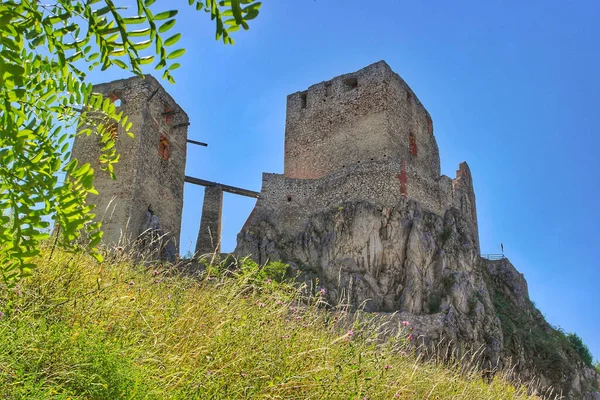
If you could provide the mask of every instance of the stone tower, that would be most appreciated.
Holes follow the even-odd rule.
[[[178,247],[181,225],[186,157],[186,146],[189,121],[187,114],[182,110],[154,77],[147,75],[95,85],[93,90],[113,100],[129,119],[134,138],[124,135],[122,127],[115,125],[114,129],[117,136],[116,148],[121,157],[115,167],[116,180],[111,179],[107,172],[101,170],[98,158],[100,154],[101,145],[96,135],[78,135],[74,142],[72,155],[82,163],[90,163],[95,171],[95,186],[100,195],[88,197],[88,201],[96,205],[96,217],[103,222],[104,240],[105,245],[127,244],[138,238],[142,232],[149,228],[160,231],[169,239],[171,250],[170,258],[174,257]]]
[[[288,95],[285,140],[284,174],[264,173],[260,198],[238,237],[237,253],[241,255],[252,254],[259,261],[278,258],[277,241],[265,248],[265,238],[256,235],[265,224],[275,227],[279,239],[296,237],[303,234],[308,220],[321,213],[340,208],[345,203],[368,203],[382,209],[393,208],[408,200],[417,201],[423,210],[443,216],[452,208],[461,214],[461,223],[475,249],[479,251],[478,229],[475,198],[470,170],[466,163],[461,163],[454,179],[440,174],[440,159],[431,117],[409,86],[383,60],[355,72],[343,75],[311,86],[306,90]]]
[[[319,178],[354,164],[394,159],[405,160],[419,170],[421,175],[428,178],[437,179],[440,175],[440,163],[438,147],[434,137],[431,117],[410,88],[385,62],[381,61],[353,73],[343,75],[311,86],[305,91],[295,93],[288,96],[285,141],[285,157],[284,176],[291,178],[312,179]]]

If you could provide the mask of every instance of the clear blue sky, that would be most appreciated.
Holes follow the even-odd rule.
[[[260,191],[262,172],[282,172],[286,95],[340,74],[350,72],[382,59],[406,80],[432,116],[444,174],[453,177],[459,162],[468,161],[475,181],[482,253],[498,253],[500,241],[504,243],[506,254],[527,279],[531,296],[550,323],[580,334],[596,358],[600,360],[600,213],[599,208],[600,172],[598,121],[600,98],[600,2],[552,0],[508,1],[413,1],[298,0],[292,1],[267,1],[248,32],[237,32],[235,47],[215,43],[212,22],[183,3],[176,28],[185,35],[181,42],[188,50],[176,75],[177,85],[164,85],[191,117],[190,138],[210,143],[208,148],[189,147],[187,173],[193,176]],[[223,250],[233,251],[237,234],[254,205],[253,199],[226,194],[223,217]],[[194,246],[200,219],[203,188],[186,185],[182,246],[183,253]],[[126,76],[116,70],[90,76],[95,83]]]

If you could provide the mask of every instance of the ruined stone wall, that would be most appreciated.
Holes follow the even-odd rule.
[[[221,186],[206,186],[205,190],[200,227],[195,249],[195,254],[200,255],[208,254],[214,252],[218,254],[220,250],[221,224],[223,200],[223,191]]]
[[[468,222],[471,231],[474,232],[476,241],[477,248],[479,249],[478,222],[477,217],[475,193],[473,186],[473,181],[470,169],[466,162],[462,162],[456,172],[456,177],[452,183],[453,193],[452,202],[452,206],[460,210],[466,222]]]
[[[289,178],[284,175],[265,173],[263,177],[261,196],[257,202],[256,206],[246,225],[251,226],[254,220],[260,220],[267,213],[282,231],[299,232],[303,229],[306,222],[312,215],[342,206],[345,202],[367,202],[380,207],[392,208],[398,205],[402,197],[417,201],[423,209],[442,216],[451,208],[457,208],[469,222],[474,236],[478,237],[476,221],[471,219],[476,212],[474,208],[474,196],[471,177],[466,163],[462,163],[455,180],[444,175],[434,179],[421,175],[418,167],[395,160],[354,163],[329,175],[316,179],[301,179]],[[402,190],[402,181],[401,177],[403,168],[405,177],[404,194]]]
[[[147,75],[145,79],[137,77],[95,85],[93,91],[120,102],[119,109],[122,110],[132,124],[131,131],[135,138],[127,136],[119,124],[117,131],[116,148],[121,157],[115,167],[116,180],[111,179],[108,173],[100,170],[99,158],[101,145],[96,134],[76,136],[73,147],[73,156],[81,163],[90,163],[96,172],[94,184],[100,195],[88,197],[88,201],[97,205],[95,212],[98,219],[103,221],[104,239],[105,244],[129,243],[140,234],[148,206],[159,217],[162,228],[172,238],[178,240],[180,232],[186,152],[187,125],[174,128],[177,124],[188,124],[188,117],[162,87],[154,77]],[[164,148],[160,148],[161,136],[168,142],[168,157],[164,158]],[[177,112],[170,115],[162,115],[169,111]]]
[[[409,87],[385,62],[378,62],[351,74],[346,74],[312,86],[305,91],[289,95],[287,101],[284,173],[286,177],[308,179],[319,178],[352,164],[392,159],[407,160],[422,170],[421,174],[434,178],[440,176],[439,151],[433,135],[433,127],[429,114]]]
[[[162,88],[152,98],[143,111],[142,119],[144,123],[141,133],[141,139],[137,159],[137,171],[133,204],[132,223],[134,227],[140,226],[143,221],[144,215],[136,210],[144,211],[150,205],[153,212],[160,217],[162,230],[178,241],[180,236],[185,171],[188,116]],[[158,87],[158,82],[152,78],[153,83],[148,88],[154,90]],[[168,143],[167,149],[161,149],[161,138]]]

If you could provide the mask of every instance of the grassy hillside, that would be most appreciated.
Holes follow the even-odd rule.
[[[85,256],[55,252],[49,261],[50,251],[44,251],[41,269],[15,289],[0,289],[0,399],[111,399],[124,398],[141,399],[284,398],[343,399],[499,399],[528,398],[522,389],[518,390],[496,378],[489,385],[475,374],[460,374],[458,369],[420,362],[409,346],[409,326],[392,340],[379,345],[366,323],[353,322],[342,313],[332,314],[319,307],[319,291],[312,297],[301,296],[292,286],[275,280],[281,269],[277,264],[265,271],[248,262],[234,273],[223,274],[213,269],[199,281],[157,266],[142,267],[118,260],[100,265]]]

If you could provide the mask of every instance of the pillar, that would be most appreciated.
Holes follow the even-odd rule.
[[[198,255],[206,254],[215,252],[220,253],[221,223],[223,199],[223,191],[221,186],[216,186],[209,186],[205,187],[204,199],[200,227],[195,252]]]

